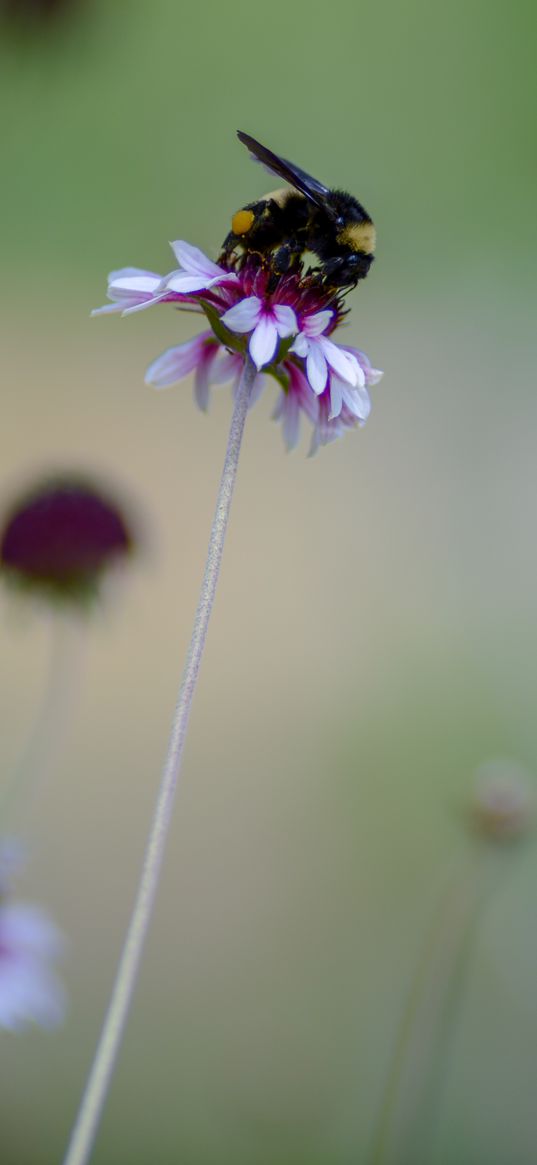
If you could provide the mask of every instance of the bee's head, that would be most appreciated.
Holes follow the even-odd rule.
[[[336,236],[338,244],[342,247],[348,248],[352,253],[361,254],[364,256],[372,257],[375,249],[376,241],[376,232],[373,223],[369,220],[358,222],[349,222],[343,220]]]
[[[365,254],[361,252],[353,252],[343,256],[339,256],[326,260],[323,264],[323,271],[328,283],[335,287],[352,287],[367,275],[374,257],[370,254]]]

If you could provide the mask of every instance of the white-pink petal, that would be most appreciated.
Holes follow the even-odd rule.
[[[262,305],[260,299],[256,296],[250,296],[240,301],[231,308],[226,311],[221,317],[221,322],[231,330],[241,333],[245,333],[251,331],[256,325],[260,318],[262,310]]]
[[[278,333],[277,326],[273,320],[266,315],[262,315],[258,323],[253,332],[249,342],[249,349],[251,357],[258,370],[271,361],[274,355],[278,341]]]
[[[344,350],[320,333],[308,335],[305,328],[296,338],[290,350],[302,357],[306,357],[306,364],[308,380],[314,392],[320,395],[326,386],[328,374],[327,364],[342,379],[353,386],[357,384],[365,385],[365,377],[357,359],[351,352]],[[326,316],[331,317],[332,312],[320,312],[309,318],[309,325],[313,324],[313,328],[327,323]]]
[[[323,392],[326,386],[328,375],[327,363],[322,349],[319,343],[310,343],[308,346],[308,351],[306,363],[307,375],[310,386],[317,395]]]
[[[345,351],[328,339],[323,338],[317,342],[322,346],[323,352],[327,362],[334,370],[341,379],[354,386],[358,383],[365,384],[365,379],[364,374],[355,357],[350,353]]]
[[[304,333],[299,333],[291,346],[290,351],[295,353],[301,357],[306,357],[309,349],[309,342]]]
[[[140,269],[136,267],[126,267],[110,272],[108,276],[108,283],[109,287],[116,282],[133,277],[145,277],[152,278],[158,282],[162,277],[155,272],[145,269]]]
[[[243,360],[239,353],[234,353],[223,350],[219,350],[217,357],[211,369],[211,383],[216,385],[225,384],[235,376],[240,375],[243,363]]]
[[[290,306],[277,304],[272,307],[269,314],[272,316],[279,336],[285,338],[298,331],[298,327],[295,313]]]
[[[194,381],[194,398],[196,403],[200,410],[204,412],[208,411],[210,399],[211,376],[210,375],[212,364],[217,351],[216,346],[211,345],[206,356],[200,360],[197,366]]]
[[[342,392],[343,402],[354,416],[363,423],[368,419],[371,409],[371,403],[369,395],[366,388],[358,386],[353,388],[347,385],[343,384]]]
[[[180,266],[191,275],[203,276],[206,281],[225,276],[226,272],[211,260],[198,248],[182,240],[176,240],[170,244]]]
[[[178,271],[173,273],[167,277],[163,286],[167,289],[175,292],[179,294],[192,294],[207,289],[215,283],[216,279],[210,279],[203,275],[193,274]]]
[[[276,421],[282,421],[282,431],[286,447],[290,450],[295,446],[298,440],[300,419],[299,414],[299,404],[296,396],[282,390],[279,396],[271,418]]]
[[[162,280],[160,276],[149,273],[142,273],[135,275],[124,276],[118,273],[117,277],[109,283],[108,293],[114,295],[135,294],[139,293],[153,295],[157,289],[161,284]]]
[[[330,420],[340,415],[343,403],[343,384],[345,383],[335,376],[332,375],[330,385],[330,399],[331,405],[329,413],[329,418]]]
[[[382,371],[372,368],[370,360],[364,352],[352,347],[344,349],[350,354],[357,359],[358,363],[364,374],[365,384],[368,386],[373,386],[379,382],[383,375]]]
[[[238,380],[243,362],[238,354],[222,351],[217,344],[206,344],[196,371],[194,385],[194,396],[199,408],[203,411],[208,411],[210,399],[210,389],[212,385],[225,383],[234,377]]]
[[[259,399],[265,386],[267,378],[265,375],[258,373],[255,378],[251,389],[248,408],[252,408]],[[237,379],[237,388],[239,383]]]
[[[163,294],[153,296],[141,302],[125,307],[123,303],[122,315],[133,314],[137,312],[142,311],[158,303],[167,298],[166,293],[161,293]]]
[[[107,295],[113,300],[113,304],[95,309],[91,312],[91,316],[121,312],[129,312],[141,310],[158,302],[159,298],[157,291],[161,288],[162,277],[156,273],[142,269],[128,267],[109,273]]]
[[[115,303],[108,304],[92,310],[90,313],[91,317],[100,316],[100,315],[116,313],[122,313],[124,309],[124,304],[121,302],[113,302]]]
[[[329,324],[333,317],[334,313],[330,310],[324,310],[304,318],[302,329],[306,337],[315,337],[321,334]]]
[[[145,377],[146,383],[156,388],[166,388],[178,382],[196,368],[203,354],[203,348],[212,333],[206,332],[181,345],[171,347],[153,361],[148,368]]]

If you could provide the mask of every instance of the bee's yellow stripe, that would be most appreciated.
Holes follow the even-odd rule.
[[[376,241],[376,233],[374,225],[370,222],[354,223],[347,226],[338,234],[337,239],[338,243],[348,246],[354,251],[366,254],[373,254],[375,249]]]

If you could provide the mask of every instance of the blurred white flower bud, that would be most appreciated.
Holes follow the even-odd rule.
[[[480,832],[491,838],[499,840],[517,838],[529,830],[533,822],[535,807],[534,781],[526,769],[511,758],[495,758],[483,763],[475,772],[471,809],[473,819]]]

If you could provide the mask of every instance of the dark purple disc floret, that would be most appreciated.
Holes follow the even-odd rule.
[[[5,522],[0,543],[0,566],[5,576],[15,583],[54,598],[83,603],[96,595],[101,575],[111,565],[127,555],[133,548],[132,535],[120,510],[101,490],[78,478],[66,476],[46,481],[28,493],[13,506]]]

